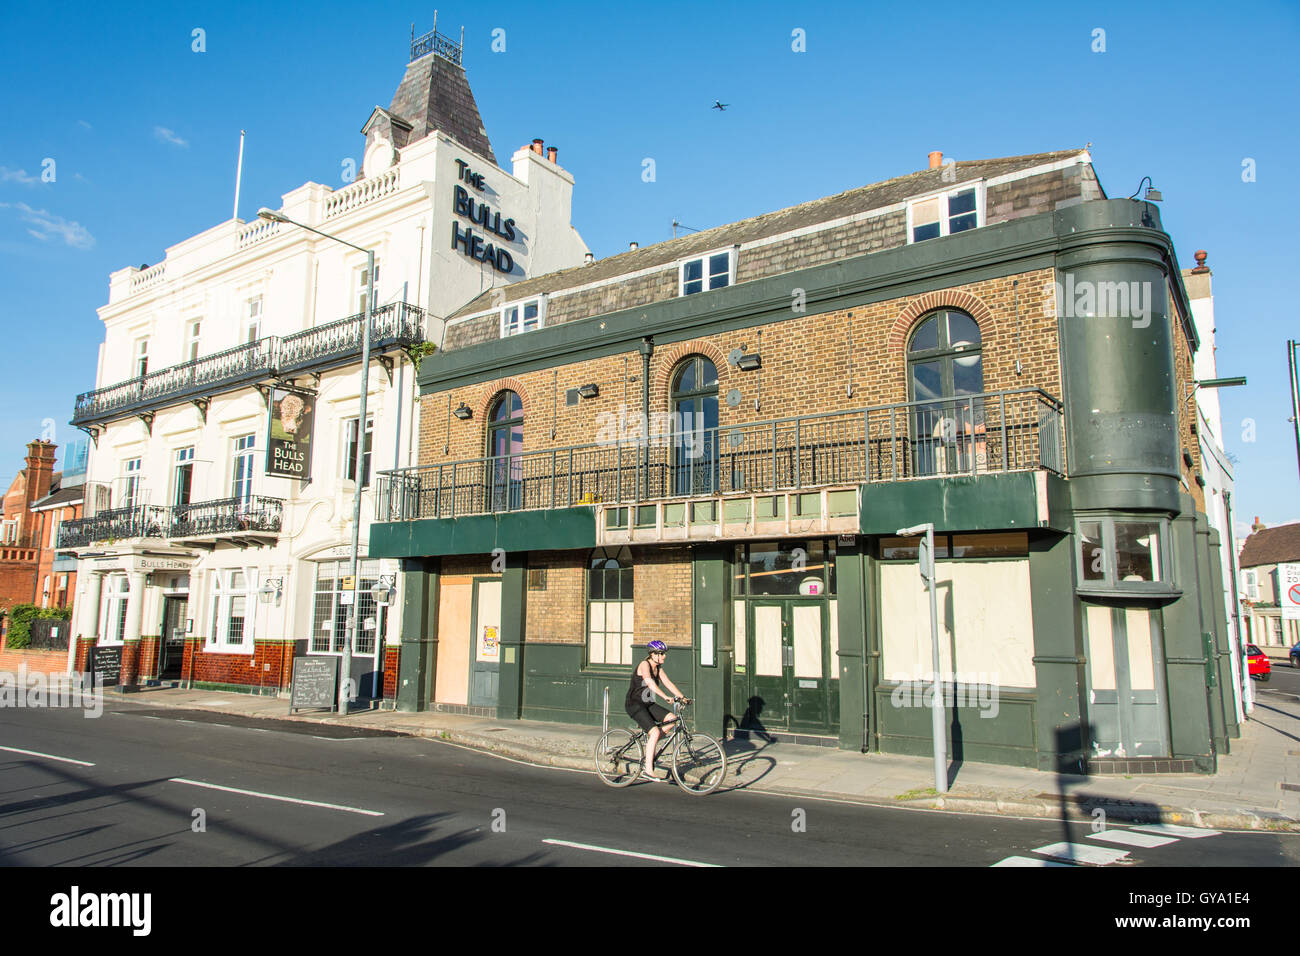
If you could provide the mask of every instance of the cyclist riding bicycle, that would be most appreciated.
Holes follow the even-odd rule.
[[[663,641],[653,640],[647,646],[647,657],[641,661],[632,675],[625,705],[626,711],[644,731],[648,732],[647,761],[640,776],[655,780],[666,780],[656,774],[654,766],[656,747],[664,728],[670,728],[677,716],[653,700],[656,694],[671,702],[684,701],[683,695],[663,671],[667,648]],[[659,688],[660,682],[672,692],[672,697]]]

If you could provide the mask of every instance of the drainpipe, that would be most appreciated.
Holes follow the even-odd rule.
[[[646,336],[641,339],[640,350],[642,358],[642,392],[643,426],[642,436],[643,444],[643,486],[641,496],[642,500],[649,497],[648,491],[650,459],[649,424],[649,414],[650,388],[649,384],[650,368],[650,360],[654,349],[653,336]]]

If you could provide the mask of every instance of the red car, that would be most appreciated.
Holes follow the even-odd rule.
[[[1268,681],[1271,677],[1271,661],[1255,644],[1248,644],[1247,651],[1248,673],[1253,678],[1257,677],[1260,681]]]

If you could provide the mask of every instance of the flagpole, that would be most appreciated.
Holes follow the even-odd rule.
[[[238,219],[238,207],[241,187],[242,171],[242,165],[244,150],[245,131],[241,129],[235,189],[234,204],[232,215],[232,219]]]

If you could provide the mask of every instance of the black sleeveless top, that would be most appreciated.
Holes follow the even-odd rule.
[[[638,669],[633,671],[625,703],[625,707],[635,707],[648,706],[654,700],[654,693],[646,688],[645,682],[639,672],[639,663]],[[651,676],[657,685],[660,681],[660,675],[661,667],[657,667],[651,662]]]

